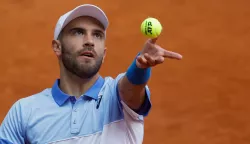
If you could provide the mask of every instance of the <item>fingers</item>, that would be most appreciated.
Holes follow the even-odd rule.
[[[150,66],[154,66],[155,64],[155,60],[150,56],[148,55],[150,54],[145,53],[144,56],[147,61],[147,62]]]
[[[140,56],[142,55],[138,56],[137,61],[142,64],[146,65],[147,64],[147,60],[142,56]]]
[[[155,58],[151,56],[148,56],[150,55],[146,53],[145,52],[144,57],[146,61],[149,66],[155,66],[156,65],[164,62],[164,57],[160,56],[155,57]]]
[[[150,50],[158,51],[157,53],[162,56],[166,58],[176,59],[178,60],[182,59],[182,55],[178,54],[178,53],[166,50],[162,48],[158,45],[155,44],[158,38],[159,37],[152,39],[149,40],[149,43],[154,44],[152,45],[153,49]]]
[[[163,57],[175,59],[179,60],[182,59],[182,55],[179,54],[171,51],[164,50],[163,53]]]
[[[178,60],[182,59],[182,55],[181,55],[177,53],[165,50],[161,50],[163,51],[158,51],[158,52],[152,55],[151,53],[151,55],[147,53],[145,53],[137,57],[137,62],[140,63],[136,65],[139,65],[139,67],[143,68],[155,66],[164,62],[165,58],[177,59]]]
[[[155,61],[156,64],[160,64],[164,62],[165,58],[164,60],[164,57],[160,56],[158,56]]]

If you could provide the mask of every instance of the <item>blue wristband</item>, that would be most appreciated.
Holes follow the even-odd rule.
[[[136,64],[136,60],[135,58],[132,64],[131,64],[126,73],[126,75],[128,79],[131,83],[136,85],[145,84],[149,79],[151,75],[151,68],[147,68],[143,69],[142,68],[138,68]]]

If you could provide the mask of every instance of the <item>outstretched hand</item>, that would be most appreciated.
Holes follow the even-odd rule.
[[[179,54],[171,51],[166,50],[158,45],[156,44],[157,38],[153,39],[151,39],[147,40],[140,55],[137,58],[136,63],[137,67],[142,68],[146,68],[155,66],[164,62],[165,58],[175,59],[180,60],[182,59],[182,55]]]

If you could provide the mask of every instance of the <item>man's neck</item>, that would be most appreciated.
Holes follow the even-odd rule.
[[[65,93],[69,95],[74,96],[78,98],[83,94],[95,83],[99,76],[99,74],[97,74],[91,78],[89,79],[83,79],[75,75],[67,73],[62,73],[60,79],[60,84],[59,86],[61,90]]]

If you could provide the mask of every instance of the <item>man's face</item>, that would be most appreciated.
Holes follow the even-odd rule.
[[[80,17],[75,19],[68,24],[63,30],[60,36],[61,48],[61,55],[60,57],[63,64],[66,69],[77,76],[85,79],[90,78],[96,74],[99,70],[102,64],[105,54],[106,49],[105,46],[105,34],[104,29],[100,23],[96,19],[89,17]]]

